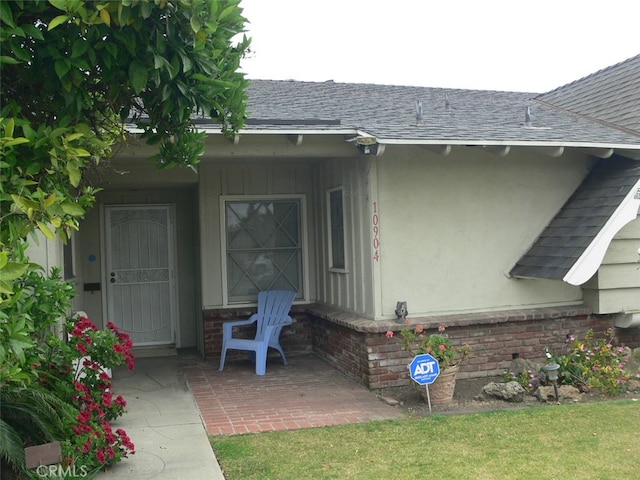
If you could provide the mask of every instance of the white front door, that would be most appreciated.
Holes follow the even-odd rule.
[[[174,276],[171,207],[164,205],[146,205],[142,206],[105,206],[106,234],[106,269],[107,321],[111,321],[123,331],[129,333],[135,346],[168,344],[175,343],[174,284]]]

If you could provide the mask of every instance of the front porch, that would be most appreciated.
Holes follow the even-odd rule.
[[[237,434],[296,429],[364,422],[404,417],[402,411],[385,403],[363,386],[342,374],[326,362],[312,354],[290,356],[288,365],[284,367],[276,357],[270,359],[265,377],[256,375],[254,366],[248,359],[228,361],[223,372],[219,372],[217,361],[191,361],[184,365],[185,377],[199,409],[205,427],[209,435]]]

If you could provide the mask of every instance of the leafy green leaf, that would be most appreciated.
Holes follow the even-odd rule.
[[[38,221],[37,220],[37,225],[39,229],[48,239],[52,241],[55,240],[55,236],[52,231],[45,223]]]
[[[7,281],[16,279],[23,275],[27,270],[28,264],[19,263],[13,262],[6,262],[6,264],[0,268],[0,281]]]
[[[81,173],[78,166],[75,162],[67,162],[67,171],[70,183],[77,188],[80,183],[81,177]]]
[[[28,139],[23,137],[17,137],[10,140],[5,143],[5,146],[13,146],[26,143],[30,143]]]
[[[51,20],[51,21],[48,26],[48,31],[52,30],[58,26],[66,22],[70,19],[70,15],[60,15]]]
[[[21,62],[12,57],[4,55],[2,56],[0,56],[0,64],[17,64],[21,63]]]
[[[129,69],[129,80],[132,86],[135,93],[138,94],[146,87],[148,76],[147,70],[144,65],[137,61],[135,61],[130,64]]]
[[[70,68],[70,62],[66,59],[60,59],[55,61],[54,66],[57,75],[59,79],[62,79],[69,72]]]
[[[87,50],[89,45],[87,41],[81,38],[75,40],[72,47],[72,51],[71,58],[76,58],[81,56],[85,54]]]
[[[3,125],[4,130],[4,134],[8,137],[13,137],[15,124],[15,120],[13,118],[9,118]]]
[[[17,26],[15,25],[11,9],[8,4],[8,2],[0,2],[0,20],[6,24],[10,27],[14,28]]]
[[[44,40],[44,37],[42,31],[34,25],[32,24],[24,24],[26,25],[22,25],[22,27],[26,34],[38,40]],[[7,2],[0,2],[0,4],[5,3]]]
[[[84,215],[85,211],[80,205],[69,201],[61,203],[61,207],[65,214],[71,215],[77,217]]]
[[[67,1],[65,0],[49,0],[49,3],[55,7],[56,8],[63,11],[67,11]]]
[[[19,59],[25,62],[27,62],[31,60],[31,55],[29,50],[24,48],[20,48],[19,46],[17,47],[12,48],[12,50],[15,56]],[[9,43],[14,43],[13,41]]]

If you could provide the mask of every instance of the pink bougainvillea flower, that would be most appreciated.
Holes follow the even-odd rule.
[[[388,338],[392,338],[394,336],[394,332],[390,330],[389,329],[386,333],[386,337]]]
[[[102,403],[107,407],[111,407],[113,404],[113,396],[110,392],[106,391],[105,391],[102,396]]]
[[[92,439],[90,436],[84,444],[83,443],[82,449],[81,449],[83,453],[88,453],[91,449],[92,443]]]

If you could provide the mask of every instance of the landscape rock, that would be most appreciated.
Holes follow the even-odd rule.
[[[568,400],[578,402],[582,398],[580,390],[570,385],[560,385],[558,388],[558,400]],[[554,386],[540,386],[536,393],[536,397],[543,402],[556,401]]]
[[[627,391],[632,392],[639,392],[640,390],[640,380],[634,379],[630,379],[627,384]]]
[[[517,381],[513,381],[504,383],[493,382],[485,385],[482,390],[481,396],[485,398],[494,398],[510,402],[518,403],[523,402],[526,393],[523,387]]]
[[[385,396],[379,396],[380,400],[391,406],[396,406],[400,404],[401,402],[391,397]]]

